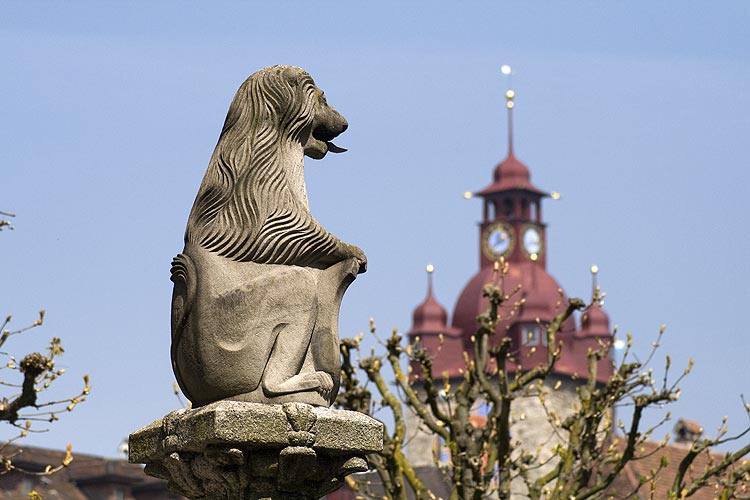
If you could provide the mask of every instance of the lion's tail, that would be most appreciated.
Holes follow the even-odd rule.
[[[197,285],[197,274],[192,260],[182,252],[173,259],[171,269],[171,280],[174,284],[172,300],[171,327],[171,359],[174,373],[181,388],[185,393],[185,387],[178,369],[177,358],[178,348],[185,329],[188,317],[194,303]],[[184,393],[189,398],[190,394]]]

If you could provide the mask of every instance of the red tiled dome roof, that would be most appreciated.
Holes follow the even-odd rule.
[[[606,312],[601,307],[599,302],[595,302],[581,315],[581,330],[579,334],[589,336],[607,336],[611,335],[609,327],[609,318]]]
[[[413,314],[413,323],[411,331],[420,333],[429,332],[443,333],[447,325],[447,311],[442,305],[438,303],[430,289],[424,302],[415,308]]]
[[[459,333],[453,328],[447,325],[447,311],[436,299],[433,293],[432,276],[430,270],[427,295],[424,301],[414,309],[412,327],[408,334],[411,336],[429,334],[443,334],[456,335]]]
[[[543,195],[548,194],[536,188],[530,181],[530,173],[528,167],[516,158],[511,150],[506,158],[495,167],[493,175],[493,183],[481,190],[476,194],[483,195],[516,189],[528,191]]]
[[[447,324],[447,311],[434,297],[432,286],[432,277],[430,273],[429,278],[427,295],[424,301],[416,307],[413,313],[413,322],[412,327],[408,334],[410,341],[426,349],[431,354],[432,360],[433,373],[438,375],[445,371],[452,373],[457,372],[459,365],[463,366],[463,358],[459,355],[462,351],[463,341],[458,330]],[[412,380],[419,380],[420,366],[416,359],[411,359],[410,363]]]
[[[520,289],[501,307],[505,315],[509,314],[513,304],[524,297],[525,302],[512,317],[499,322],[497,332],[503,332],[511,323],[524,322],[536,322],[537,318],[543,322],[551,321],[565,306],[566,297],[560,294],[560,286],[545,270],[531,262],[512,263],[502,285],[506,294],[511,294],[520,284]],[[477,328],[476,316],[485,312],[489,301],[482,295],[482,289],[485,284],[498,281],[492,267],[485,267],[469,281],[458,298],[453,317],[453,326],[461,331],[468,341]],[[570,332],[575,330],[574,321],[570,317],[563,329]]]

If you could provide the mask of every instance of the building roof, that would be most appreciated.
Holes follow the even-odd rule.
[[[493,182],[475,194],[482,196],[486,196],[506,191],[521,190],[536,194],[540,196],[548,196],[548,193],[544,192],[533,185],[530,180],[530,171],[526,165],[516,158],[511,149],[504,160],[497,164],[493,172]]]
[[[54,450],[28,446],[8,446],[3,449],[3,456],[12,457],[12,463],[16,469],[0,476],[0,500],[25,499],[28,492],[32,489],[40,493],[44,500],[96,500],[107,497],[117,489],[121,492],[123,500],[174,500],[183,498],[168,492],[165,481],[147,476],[140,465],[131,464],[124,460],[79,453],[74,453],[72,463],[52,475],[36,475],[32,473],[42,473],[48,465],[54,467],[61,464],[66,455],[65,451]]]
[[[607,314],[602,308],[599,301],[594,301],[591,305],[581,316],[581,328],[579,334],[585,336],[607,336],[611,335],[611,331],[609,327],[609,318]]]
[[[438,335],[439,334],[457,335],[460,333],[454,328],[449,326],[447,322],[447,311],[437,300],[434,295],[433,288],[433,270],[432,266],[428,266],[428,286],[426,299],[413,310],[413,322],[412,327],[409,333],[410,336],[430,334]]]
[[[668,444],[662,447],[658,441],[648,441],[639,447],[638,454],[642,458],[629,462],[606,491],[605,498],[636,500],[641,499],[668,499],[667,494],[678,471],[679,464],[689,450],[689,446],[674,444]],[[450,497],[449,476],[441,472],[435,467],[417,467],[415,471],[426,487],[440,498]],[[710,463],[717,463],[724,456],[719,453],[702,453],[697,456],[691,468],[686,476],[688,480],[699,476]],[[361,485],[367,484],[371,492],[377,495],[383,495],[382,485],[377,473],[372,472],[351,476]],[[714,483],[710,483],[690,496],[690,500],[713,500],[719,497]],[[352,500],[358,496],[347,486],[327,496],[328,500]],[[742,481],[738,484],[739,498],[747,498],[750,491],[750,482]],[[641,477],[650,477],[653,471],[662,467],[655,481],[641,484]],[[407,487],[407,496],[413,499],[413,492]],[[665,458],[667,465],[662,465]]]
[[[665,500],[677,474],[681,462],[689,450],[691,445],[671,444],[661,447],[660,443],[655,441],[648,441],[639,447],[638,455],[644,458],[629,462],[608,490],[608,494],[616,498],[641,499],[655,498]],[[710,453],[706,451],[696,456],[695,460],[686,475],[686,483],[698,477],[707,467],[720,461],[724,455],[716,452]],[[713,480],[690,496],[690,500],[712,500],[719,497],[716,487],[717,481]],[[746,498],[750,492],[750,481],[740,481],[737,486],[741,493],[740,498]],[[641,478],[650,477],[652,471],[662,468],[654,481],[649,481],[641,484]]]

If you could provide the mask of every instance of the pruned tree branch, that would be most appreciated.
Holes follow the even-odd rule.
[[[420,479],[403,452],[406,434],[406,410],[413,413],[424,430],[433,434],[448,453],[448,460],[437,464],[445,472],[453,500],[482,500],[490,496],[505,499],[522,490],[529,499],[582,500],[616,496],[610,489],[632,464],[660,455],[659,465],[640,475],[632,491],[617,493],[618,497],[629,498],[636,494],[654,494],[656,482],[669,467],[667,457],[661,454],[669,439],[653,442],[654,432],[671,417],[667,411],[657,424],[644,430],[642,423],[645,410],[662,408],[680,397],[679,384],[692,368],[692,359],[684,371],[670,381],[671,360],[668,355],[658,384],[650,367],[666,329],[662,326],[645,362],[631,361],[632,336],[628,335],[622,359],[604,382],[599,367],[610,358],[610,343],[601,341],[587,352],[587,375],[569,383],[575,388],[575,401],[563,409],[550,407],[549,402],[563,383],[551,377],[565,349],[557,334],[572,315],[600,301],[604,297],[597,286],[589,305],[580,299],[571,298],[549,323],[543,325],[548,347],[544,361],[527,370],[521,369],[510,337],[494,338],[499,321],[513,316],[525,299],[513,301],[518,289],[507,294],[503,289],[504,276],[509,272],[507,263],[498,262],[492,282],[482,289],[489,306],[478,318],[471,353],[464,353],[464,368],[459,380],[451,380],[446,373],[436,379],[431,356],[425,348],[405,344],[395,330],[384,344],[384,356],[371,355],[358,362],[380,403],[358,378],[355,362],[362,338],[341,340],[342,389],[336,404],[370,414],[377,403],[390,410],[394,424],[384,437],[384,451],[370,458],[388,498],[405,499],[408,487],[419,500],[436,498]],[[745,437],[750,431],[749,427],[736,436],[725,438],[725,429],[715,437],[696,442],[681,461],[669,492],[670,498],[687,498],[709,485],[724,498],[748,498],[747,484],[750,479],[750,463],[745,458],[750,452],[750,444],[720,456],[711,451],[716,445]],[[549,428],[549,438],[535,450],[513,438],[512,427],[525,417],[513,414],[514,401],[535,397]],[[615,422],[615,409],[630,408],[629,426]],[[396,392],[387,384],[382,371],[385,365],[394,373]],[[480,403],[486,410],[484,424],[471,419]],[[710,458],[699,472],[693,471],[700,455]],[[410,375],[402,367],[408,362],[419,371]]]

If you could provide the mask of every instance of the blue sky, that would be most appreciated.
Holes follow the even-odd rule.
[[[92,399],[29,443],[58,448],[72,441],[76,450],[114,456],[121,438],[174,408],[169,352],[170,259],[181,250],[186,218],[236,88],[253,71],[270,64],[293,64],[307,69],[351,126],[337,143],[351,151],[306,164],[311,211],[329,231],[367,251],[370,270],[351,286],[341,310],[341,335],[357,335],[373,316],[384,334],[395,326],[408,331],[413,307],[425,297],[425,264],[434,263],[437,298],[451,310],[457,294],[477,269],[479,201],[463,199],[462,192],[483,188],[506,151],[502,64],[512,65],[516,100],[516,154],[530,167],[535,185],[562,193],[561,201],[546,200],[543,212],[548,225],[548,268],[570,295],[588,295],[590,265],[598,264],[610,319],[646,350],[662,323],[668,324],[663,349],[679,368],[692,356],[697,363],[672,414],[697,420],[712,431],[726,414],[734,430],[746,425],[739,394],[749,393],[746,361],[750,343],[744,320],[750,296],[748,169],[750,124],[750,44],[746,30],[750,9],[747,2],[470,2],[436,5],[430,2],[349,4],[286,2],[282,3],[96,2],[38,3],[17,1],[0,4],[0,110],[0,210],[17,212],[16,231],[0,233],[0,313],[14,313],[16,327],[34,319],[39,308],[48,310],[46,325],[7,345],[15,354],[42,347],[52,335],[63,338],[67,372],[56,394],[74,393],[84,372],[92,375]]]

